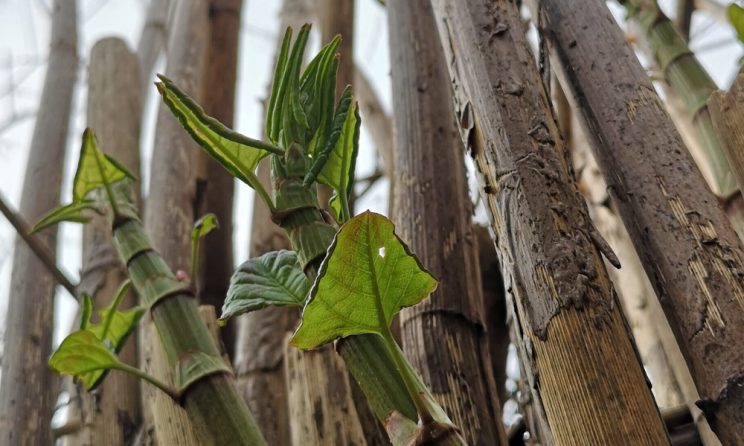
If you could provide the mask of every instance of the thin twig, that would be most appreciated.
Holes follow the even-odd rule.
[[[26,221],[16,212],[11,209],[7,204],[3,195],[0,193],[0,210],[28,246],[51,273],[56,281],[66,289],[71,295],[77,299],[76,287],[68,277],[56,265],[56,260],[50,249],[37,237],[30,233],[30,227]]]

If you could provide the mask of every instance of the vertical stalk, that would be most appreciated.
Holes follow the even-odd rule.
[[[538,14],[559,79],[580,117],[613,199],[677,339],[701,397],[700,406],[723,444],[740,444],[744,435],[744,394],[742,390],[744,331],[744,289],[739,272],[744,268],[744,247],[690,157],[644,70],[631,50],[606,5],[590,0],[576,0],[570,6],[559,0],[540,0]]]
[[[45,266],[19,238],[15,244],[8,306],[5,321],[5,332],[0,389],[0,445],[11,446],[22,444],[51,444],[51,420],[54,404],[56,380],[46,363],[51,353],[54,321],[53,313],[54,279]],[[36,221],[59,204],[60,189],[73,95],[78,65],[77,44],[77,2],[73,0],[57,0],[52,3],[51,26],[51,39],[46,74],[31,141],[20,206],[20,214],[28,221]],[[57,228],[39,232],[38,237],[55,252]]]
[[[452,109],[452,89],[430,2],[422,0],[392,0],[387,3],[390,36],[395,128],[394,177],[401,179],[396,185],[393,215],[397,230],[415,253],[420,253],[421,260],[441,282],[437,289],[426,301],[400,312],[402,346],[414,366],[421,371],[424,380],[471,445],[507,444],[485,332],[483,293],[480,284],[478,259],[471,226],[472,205],[468,195],[462,143]],[[487,248],[494,249],[490,240]]]
[[[626,322],[618,305],[601,255],[616,264],[616,258],[593,227],[584,202],[569,171],[563,143],[533,55],[529,48],[519,12],[515,2],[482,0],[474,1],[436,0],[432,2],[454,94],[457,114],[469,155],[473,157],[479,177],[479,190],[488,212],[504,276],[513,304],[517,344],[533,396],[546,413],[550,436],[539,440],[549,444],[657,445],[669,444],[664,426],[650,392]]]
[[[117,222],[113,231],[115,243],[135,287],[143,300],[143,304],[151,308],[152,318],[157,328],[169,364],[174,368],[185,355],[199,352],[219,357],[220,353],[199,313],[195,299],[175,277],[161,256],[153,250],[140,222],[133,220]],[[247,444],[254,445],[266,444],[250,412],[234,386],[232,377],[222,374],[214,374],[202,378],[194,383],[181,398],[184,407],[201,438],[202,444],[229,445]],[[157,302],[160,295],[167,296]]]
[[[196,164],[197,148],[171,116],[165,107],[161,107],[158,113],[149,185],[149,193],[145,205],[144,225],[152,239],[154,246],[173,269],[188,272],[190,268],[190,232],[195,220],[196,176]],[[166,48],[166,74],[184,86],[186,90],[200,99],[209,33],[208,0],[191,0],[186,2],[178,1],[169,1],[173,9]],[[156,443],[175,444],[181,441],[169,435],[182,436],[184,432],[191,431],[189,419],[177,404],[159,394],[149,386],[142,386],[144,428],[146,432],[152,430],[165,436],[156,438]],[[142,350],[141,363],[146,372],[153,374],[149,367],[160,362],[147,356],[149,352],[159,352],[153,348]],[[140,344],[145,345],[159,342],[143,337],[149,332],[142,330]],[[154,430],[151,426],[168,426],[167,430]],[[147,314],[143,319],[141,327],[147,327]]]

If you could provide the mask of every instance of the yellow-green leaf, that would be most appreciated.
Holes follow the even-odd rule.
[[[89,128],[84,131],[81,152],[79,161],[73,184],[73,203],[81,203],[88,193],[96,189],[104,187],[127,178],[134,180],[135,178],[128,170],[112,158],[105,154],[99,149],[95,135],[93,130]]]
[[[219,223],[216,215],[212,213],[206,214],[196,221],[192,230],[192,240],[196,240],[205,236],[213,230],[219,227]]]
[[[301,324],[292,338],[292,343],[301,348],[314,348],[338,338],[364,333],[387,334],[393,316],[403,308],[417,304],[433,292],[438,282],[419,262],[402,241],[395,235],[393,223],[384,216],[367,211],[355,217],[342,226],[329,250],[310,293],[310,297],[303,311]]]
[[[188,131],[195,141],[201,145],[209,155],[217,161],[234,176],[255,189],[259,186],[255,174],[255,170],[260,160],[270,153],[282,154],[282,150],[268,143],[247,137],[228,128],[215,119],[207,115],[197,103],[182,91],[169,79],[159,74],[161,82],[156,84],[163,100],[184,128]]]
[[[46,215],[33,226],[32,232],[37,232],[52,225],[62,222],[68,222],[85,223],[89,222],[92,218],[90,214],[96,212],[101,213],[94,200],[84,199],[82,201],[58,207]]]
[[[79,380],[89,390],[99,383],[106,370],[117,368],[120,364],[118,359],[91,330],[86,329],[72,333],[64,340],[49,360],[49,366],[59,374],[72,376]]]

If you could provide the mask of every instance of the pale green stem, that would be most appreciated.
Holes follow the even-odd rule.
[[[123,363],[119,363],[113,368],[128,373],[144,380],[163,391],[175,401],[178,401],[180,397],[180,392],[141,370]]]

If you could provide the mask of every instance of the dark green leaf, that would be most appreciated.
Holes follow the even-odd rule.
[[[299,86],[300,82],[300,72],[311,25],[305,24],[300,30],[290,53],[288,64],[281,82],[281,91],[278,100],[282,101],[281,106],[274,110],[274,114],[279,114],[283,146],[288,147],[293,141],[305,146],[304,138],[308,127],[307,118],[301,106]]]
[[[260,188],[258,180],[255,175],[255,169],[261,159],[271,153],[282,154],[282,150],[267,143],[249,138],[231,130],[215,119],[205,114],[203,109],[166,77],[158,75],[162,82],[157,84],[158,90],[162,96],[165,103],[177,118],[181,124],[212,158],[216,160],[234,176],[255,189]]]
[[[292,251],[282,250],[265,254],[259,257],[248,260],[239,267],[232,276],[230,284],[220,320],[225,320],[243,313],[258,310],[269,305],[280,306],[302,306],[308,291],[310,284],[300,267],[296,254]]]
[[[302,321],[291,342],[302,349],[314,348],[338,338],[357,334],[372,333],[384,336],[389,333],[389,326],[394,315],[403,308],[417,304],[436,289],[437,280],[421,266],[418,260],[395,234],[392,222],[383,216],[368,211],[353,218],[342,227],[331,246],[310,292],[310,298],[303,311]]]
[[[347,115],[341,134],[319,176],[318,180],[334,189],[335,193],[330,202],[331,207],[338,221],[344,222],[350,218],[348,203],[354,183],[354,177],[355,165],[358,152],[358,145],[361,121],[358,110],[358,105],[353,103]]]
[[[300,85],[300,96],[303,108],[308,118],[309,129],[312,134],[308,135],[310,139],[330,121],[330,116],[325,116],[325,112],[332,113],[335,100],[335,90],[337,66],[336,51],[341,41],[341,37],[336,35],[316,56],[308,65],[303,73]],[[332,84],[333,88],[328,92],[324,88],[327,84]],[[330,109],[326,106],[330,104]]]
[[[306,187],[313,183],[325,165],[331,153],[335,148],[339,141],[344,129],[350,109],[352,99],[350,86],[347,86],[344,90],[336,110],[333,117],[330,134],[324,146],[320,151],[316,150],[313,154],[314,159],[312,166],[304,177],[303,182],[304,186]]]

